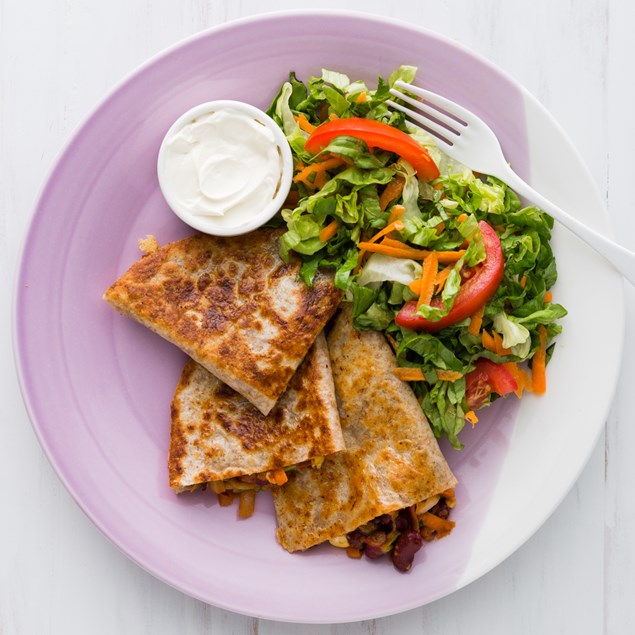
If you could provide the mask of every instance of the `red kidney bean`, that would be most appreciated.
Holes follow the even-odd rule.
[[[411,525],[411,520],[409,511],[407,509],[403,509],[399,511],[399,512],[395,522],[395,526],[398,531],[402,532],[410,529]]]
[[[377,524],[379,530],[383,531],[387,534],[391,532],[394,527],[394,523],[392,518],[390,514],[384,514],[375,519],[375,523]]]
[[[366,538],[366,545],[369,545],[381,547],[386,541],[386,534],[381,531],[377,531],[372,534]]]
[[[385,555],[385,553],[382,549],[381,546],[377,546],[373,545],[367,543],[364,550],[365,555],[370,559],[377,559]]]
[[[350,547],[361,550],[363,548],[365,537],[362,532],[357,529],[349,533],[347,536]]]
[[[376,526],[374,522],[375,521],[371,521],[365,524],[358,527],[356,531],[358,531],[365,536],[367,536],[374,532],[376,530]]]
[[[406,572],[411,568],[416,552],[418,552],[422,545],[422,538],[420,534],[412,529],[409,529],[401,534],[394,547],[392,558],[393,558],[393,563],[396,569],[402,572]]]
[[[444,499],[442,499],[432,508],[428,511],[433,514],[440,518],[445,519],[449,517],[450,513],[450,509],[446,503]]]

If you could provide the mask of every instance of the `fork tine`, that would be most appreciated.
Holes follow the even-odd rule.
[[[462,121],[466,126],[475,121],[475,116],[471,112],[454,102],[442,96],[422,88],[397,80],[394,85],[399,88],[424,99],[432,105],[445,111]]]
[[[393,96],[410,105],[425,116],[442,125],[447,129],[446,135],[448,134],[459,136],[466,125],[463,121],[459,121],[455,118],[448,115],[434,107],[434,105],[424,101],[419,101],[391,87],[390,92]]]
[[[446,127],[406,107],[391,100],[387,100],[385,104],[390,107],[403,113],[409,118],[415,121],[425,130],[434,136],[440,146],[447,148],[453,147],[454,143],[450,137],[456,137],[456,134],[450,134]]]

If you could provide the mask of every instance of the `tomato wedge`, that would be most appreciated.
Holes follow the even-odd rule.
[[[486,358],[481,358],[476,361],[474,370],[469,372],[466,376],[466,399],[468,407],[474,411],[489,403],[489,396],[493,392],[501,396],[516,391],[518,387],[515,379],[511,373],[501,364],[497,364]]]
[[[417,173],[419,178],[426,181],[431,181],[439,176],[439,169],[426,150],[406,133],[385,123],[371,119],[359,118],[347,118],[328,121],[318,126],[308,138],[305,144],[305,151],[315,154],[326,148],[333,139],[339,136],[349,136],[361,139],[371,148],[380,148],[397,154],[409,163]]]
[[[417,314],[417,301],[413,300],[405,304],[394,319],[398,325],[411,330],[424,330],[428,332],[437,332],[446,327],[457,323],[470,316],[483,306],[492,297],[502,280],[504,269],[504,260],[500,241],[494,229],[484,221],[480,221],[479,225],[484,241],[486,256],[485,261],[476,267],[472,276],[463,282],[451,310],[438,321],[431,321]],[[442,302],[440,298],[436,298],[431,301],[431,306],[442,307]]]

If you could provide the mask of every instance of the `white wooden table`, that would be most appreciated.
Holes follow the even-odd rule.
[[[483,578],[445,599],[402,615],[355,624],[324,626],[305,626],[261,621],[216,609],[185,596],[151,577],[132,563],[93,527],[58,481],[36,440],[23,407],[13,366],[11,334],[11,302],[14,271],[21,242],[37,192],[60,148],[105,92],[147,58],[188,35],[229,20],[258,13],[316,6],[302,0],[111,0],[107,2],[67,0],[63,2],[0,0],[0,277],[5,308],[1,315],[2,453],[0,463],[2,502],[0,524],[0,634],[149,633],[153,635],[243,633],[316,635],[326,633],[369,634],[565,634],[632,633],[635,626],[635,463],[631,456],[635,441],[630,400],[635,381],[635,332],[628,326],[621,377],[605,433],[576,485],[544,527],[515,554]],[[605,198],[616,233],[624,244],[635,250],[633,200],[635,125],[632,111],[635,92],[633,78],[635,5],[625,0],[583,0],[573,3],[550,0],[521,0],[514,2],[454,0],[384,2],[379,0],[329,0],[318,7],[358,10],[407,20],[453,38],[482,54],[520,81],[555,115],[580,150]],[[627,325],[635,321],[635,290],[626,287]]]

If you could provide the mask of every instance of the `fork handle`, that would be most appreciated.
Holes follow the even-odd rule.
[[[521,196],[530,201],[549,214],[599,253],[635,287],[635,253],[631,251],[581,222],[547,199],[536,191],[509,168],[509,170],[496,176],[502,180]]]

